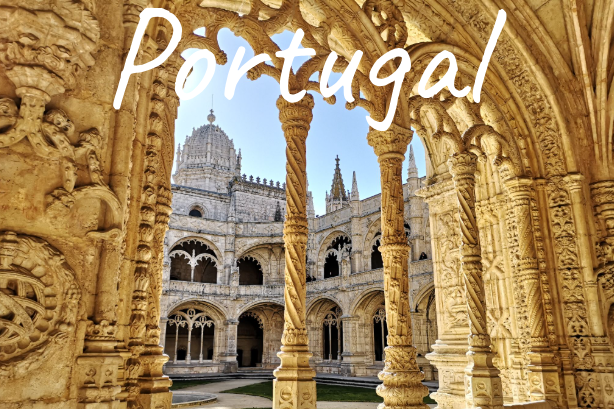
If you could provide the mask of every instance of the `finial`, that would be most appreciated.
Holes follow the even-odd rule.
[[[216,119],[216,118],[213,112],[214,112],[212,108],[210,111],[210,113],[207,117],[207,121],[208,120],[210,124],[214,124],[213,123]]]
[[[340,160],[337,154],[335,161],[336,161],[336,166],[339,167],[339,162]]]

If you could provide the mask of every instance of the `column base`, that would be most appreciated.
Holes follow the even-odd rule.
[[[281,346],[282,351],[276,355],[281,359],[281,364],[273,373],[276,379],[273,382],[273,409],[315,409],[317,399],[315,377],[316,373],[309,365],[309,360],[312,355],[308,350],[308,346],[294,347]]]
[[[172,392],[159,392],[161,393],[143,394],[138,394],[136,400],[139,405],[144,409],[157,409],[162,408],[166,409],[171,407],[172,397]]]
[[[560,383],[560,373],[558,368],[554,363],[554,353],[546,351],[529,352],[528,356],[530,363],[527,367],[530,392],[530,397],[531,401],[536,401],[547,400],[553,402],[558,406],[562,406],[562,395]]]
[[[469,363],[465,371],[466,377],[465,377],[468,407],[487,409],[503,409],[502,383],[499,375],[499,371],[492,362],[494,355],[489,348],[481,348],[471,347],[467,355]]]
[[[424,375],[419,369],[416,363],[416,348],[412,346],[389,346],[385,348],[385,366],[378,376],[383,383],[377,387],[376,393],[384,399],[384,403],[379,405],[377,409],[425,409],[429,407],[423,401],[424,397],[428,395],[428,388],[420,382],[424,379]]]

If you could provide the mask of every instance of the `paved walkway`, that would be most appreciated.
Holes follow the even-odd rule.
[[[264,408],[272,408],[272,401],[266,398],[247,395],[220,393],[222,391],[263,382],[263,380],[247,379],[232,380],[212,383],[203,385],[193,386],[178,390],[182,393],[197,392],[215,393],[218,398],[216,402],[194,408],[209,409],[241,409]],[[318,409],[377,409],[378,403],[353,402],[322,402],[318,401],[317,405]]]

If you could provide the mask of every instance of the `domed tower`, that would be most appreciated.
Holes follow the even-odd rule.
[[[227,193],[229,183],[233,177],[240,175],[240,154],[236,154],[233,141],[219,126],[214,124],[216,118],[212,109],[207,117],[209,124],[205,125],[193,130],[192,134],[188,136],[182,149],[178,145],[176,171],[173,177],[175,184],[190,187],[221,193]]]

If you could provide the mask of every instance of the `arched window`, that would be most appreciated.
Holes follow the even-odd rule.
[[[198,358],[199,363],[213,359],[214,341],[214,321],[202,311],[191,308],[185,310],[177,311],[167,322],[166,343],[165,341],[166,348],[173,347],[173,351],[167,350],[167,352],[173,359],[174,365],[179,361],[184,361],[189,364],[194,359]],[[194,332],[199,335],[195,336]]]
[[[339,307],[333,307],[326,315],[323,322],[323,349],[322,354],[324,360],[330,360],[328,361],[336,360],[340,361],[343,350],[343,335],[341,317],[342,313]]]
[[[422,252],[419,257],[419,260],[426,260],[428,257],[426,253],[424,252]]]
[[[201,218],[203,217],[202,212],[201,210],[197,208],[190,209],[189,216]]]
[[[328,246],[325,254],[324,271],[324,279],[339,276],[341,272],[340,263],[344,253],[351,254],[351,242],[350,238],[344,235],[341,235],[334,239],[330,245]]]
[[[239,322],[237,330],[237,359],[239,367],[255,367],[262,366],[262,361],[264,346],[264,341],[263,324],[261,319],[256,313],[250,312],[245,312],[239,318]]]
[[[237,261],[237,266],[239,269],[239,285],[263,285],[263,273],[262,268],[259,262],[254,258],[250,256],[245,256]]]
[[[204,243],[197,240],[189,240],[173,247],[169,255],[171,259],[171,272],[170,276],[171,280],[188,281],[208,283],[217,283],[217,265],[218,261],[213,250]]]
[[[380,243],[380,239],[381,233],[378,232],[375,236],[377,239],[372,247],[371,252],[371,269],[376,269],[383,268],[383,261],[381,253],[379,250]]]
[[[387,343],[387,338],[388,332],[386,322],[386,316],[385,309],[382,307],[376,311],[373,317],[373,334],[374,356],[375,361],[384,361],[385,357],[385,348],[388,344]]]

